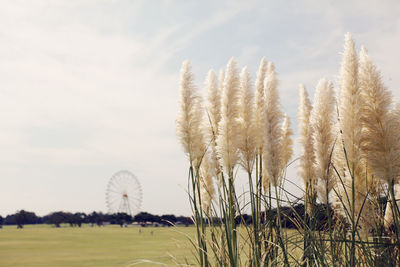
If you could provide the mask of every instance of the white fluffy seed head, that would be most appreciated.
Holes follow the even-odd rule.
[[[207,101],[206,103],[207,119],[208,117],[211,133],[213,135],[217,135],[217,127],[221,116],[220,112],[221,106],[221,101],[217,78],[214,70],[210,70],[207,75],[205,84],[206,90],[206,97]]]
[[[240,163],[243,168],[249,173],[251,173],[254,165],[256,149],[255,138],[255,134],[256,130],[254,126],[254,95],[253,88],[251,84],[251,79],[247,67],[244,67],[240,75],[240,129],[239,133],[240,137],[239,147],[240,153]]]
[[[292,147],[293,143],[292,138],[293,132],[291,128],[290,118],[285,113],[282,127],[282,131],[281,152],[281,169],[285,169],[291,158],[293,154],[293,149]]]
[[[255,85],[256,89],[254,107],[254,114],[255,140],[258,150],[261,150],[263,146],[264,132],[266,126],[265,123],[265,97],[264,82],[267,69],[267,62],[265,58],[262,58],[257,75]]]
[[[392,96],[390,92],[383,84],[380,73],[373,64],[364,46],[360,53],[359,76],[359,82],[364,102],[362,113],[363,135],[362,149],[363,155],[366,159],[373,175],[382,179],[389,184],[399,175],[400,153],[400,134],[398,130],[399,120],[390,109],[392,101]]]
[[[240,105],[239,101],[240,95],[240,84],[236,61],[232,57],[227,66],[225,78],[222,95],[221,110],[221,119],[219,125],[219,132],[217,138],[217,151],[221,164],[225,169],[227,174],[232,175],[233,169],[238,160],[238,148],[240,127],[239,123]]]
[[[358,179],[362,176],[361,171],[362,166],[361,153],[362,127],[361,122],[360,124],[362,114],[363,100],[358,82],[358,61],[354,43],[350,34],[348,32],[345,37],[345,43],[342,63],[341,67],[339,80],[340,86],[339,112],[340,128],[342,134],[342,138],[347,155],[347,159],[342,160],[342,166],[347,166],[347,162],[349,165],[349,170],[353,173],[352,176]]]
[[[332,176],[332,171],[328,172],[331,162],[331,156],[334,146],[335,138],[333,132],[334,124],[333,117],[335,109],[335,100],[333,86],[327,79],[323,78],[319,82],[317,86],[314,98],[314,107],[312,110],[310,117],[314,147],[315,157],[315,163],[314,168],[316,177],[318,177],[318,191],[321,201],[326,201],[331,190],[334,184],[334,180]]]
[[[273,186],[278,186],[280,182],[282,168],[281,157],[282,159],[281,152],[282,130],[281,125],[283,116],[280,107],[279,94],[277,88],[278,81],[277,81],[274,64],[270,61],[268,64],[266,76],[264,81],[265,97],[265,117],[266,125],[264,133],[264,140],[262,160],[266,175]]]
[[[314,170],[315,158],[313,136],[312,126],[311,128],[310,123],[310,119],[312,107],[309,97],[304,85],[300,85],[300,100],[298,109],[299,131],[300,136],[299,139],[302,149],[302,154],[300,158],[300,164],[299,173],[303,180],[305,186],[309,185],[313,185],[314,188],[316,184],[315,172]]]
[[[204,157],[202,163],[200,167],[200,174],[201,182],[200,186],[201,192],[201,198],[203,207],[202,207],[206,212],[210,210],[212,202],[215,196],[214,176],[216,178],[216,174],[214,164],[214,160],[210,152],[207,152]]]
[[[214,167],[215,176],[218,177],[221,169],[219,163],[217,156],[216,147],[216,138],[218,134],[218,124],[220,120],[221,114],[221,101],[220,92],[216,75],[214,71],[210,70],[207,75],[205,83],[206,101],[206,112],[203,119],[204,134],[206,139],[206,144],[209,144],[208,155]]]
[[[341,199],[344,205],[341,210],[348,210],[350,214],[359,214],[361,211],[362,204],[369,193],[368,190],[368,184],[375,184],[365,179],[368,179],[365,159],[362,152],[363,134],[363,126],[362,121],[365,103],[361,88],[359,82],[359,70],[357,54],[355,50],[355,46],[350,34],[348,33],[345,38],[345,43],[343,57],[339,79],[340,89],[340,94],[338,110],[339,112],[339,123],[340,135],[338,139],[339,145],[335,154],[335,162],[342,177],[343,184],[338,184],[337,191],[342,195],[346,194],[350,197]],[[366,214],[364,210],[360,220],[366,222]],[[367,200],[365,203],[366,211],[370,204]],[[347,218],[349,222],[352,218]]]
[[[180,87],[180,111],[177,117],[176,122],[177,127],[176,128],[177,135],[183,147],[184,152],[188,155],[190,164],[196,168],[198,168],[205,151],[205,147],[204,138],[201,130],[202,116],[201,98],[198,94],[197,89],[193,82],[194,78],[191,69],[190,61],[184,61],[181,68]]]

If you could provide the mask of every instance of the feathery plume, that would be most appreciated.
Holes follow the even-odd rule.
[[[220,112],[221,106],[220,91],[219,93],[217,78],[215,73],[212,69],[208,72],[205,84],[206,88],[206,100],[207,98],[206,106],[207,116],[209,128],[209,140],[213,140],[217,134],[217,130],[221,115]]]
[[[373,206],[371,202],[368,198],[368,180],[366,180],[367,174],[365,159],[362,154],[363,128],[362,120],[365,103],[359,82],[358,75],[358,60],[354,43],[350,34],[348,32],[345,37],[345,42],[343,58],[339,80],[340,84],[339,121],[342,141],[341,153],[336,153],[339,157],[340,168],[344,170],[343,184],[337,188],[340,195],[344,196],[346,190],[348,198],[343,196],[343,205],[342,214],[345,214],[346,219],[350,222],[356,221],[359,215],[359,222],[360,230],[365,234],[371,226],[371,221],[369,217],[372,212]],[[348,210],[347,214],[343,211]]]
[[[215,178],[219,179],[219,174],[221,170],[218,159],[217,155],[216,144],[216,138],[218,134],[218,124],[220,120],[221,116],[221,101],[220,92],[216,75],[214,70],[209,70],[205,83],[206,99],[207,99],[206,106],[206,113],[203,120],[204,134],[207,140],[207,144],[209,144],[209,149],[207,155],[209,159],[209,165],[213,164],[214,168],[213,172],[215,176]],[[208,170],[207,173],[211,173]]]
[[[264,133],[266,125],[265,124],[265,97],[264,82],[267,69],[267,62],[265,58],[262,58],[257,75],[255,84],[256,90],[254,106],[254,126],[255,128],[254,133],[256,145],[259,150],[261,150],[263,146]]]
[[[232,174],[233,168],[237,162],[239,157],[238,158],[239,127],[239,123],[238,119],[240,110],[239,101],[240,94],[239,93],[240,86],[239,77],[235,60],[233,58],[228,62],[222,94],[221,111],[221,119],[219,125],[219,132],[217,138],[217,151],[221,164],[226,170],[230,177]]]
[[[286,168],[287,165],[293,154],[293,147],[292,149],[293,142],[291,138],[293,134],[293,132],[291,128],[290,118],[285,113],[282,128],[282,132],[281,153],[281,162],[282,166],[281,167],[282,169]]]
[[[253,89],[251,85],[251,79],[247,67],[244,67],[240,75],[240,124],[241,128],[239,133],[240,135],[240,139],[239,150],[241,155],[240,162],[241,166],[249,173],[251,173],[254,165],[256,150],[255,138],[254,119],[254,111],[253,107],[254,103],[254,94]]]
[[[212,179],[216,176],[216,172],[214,160],[211,155],[208,151],[204,156],[202,163],[200,167],[200,173],[201,183],[200,187],[201,193],[201,197],[203,208],[205,211],[209,211],[211,207],[211,203],[214,198],[215,194],[214,179]]]
[[[277,88],[278,82],[276,78],[275,68],[273,63],[269,61],[266,76],[264,81],[265,95],[265,111],[266,127],[264,133],[263,160],[263,165],[265,169],[266,177],[262,179],[267,179],[267,176],[273,186],[278,186],[280,182],[281,172],[281,158],[282,160],[281,151],[282,129],[281,130],[282,117],[282,113],[280,109],[279,96]]]
[[[299,131],[300,135],[299,139],[302,149],[302,153],[300,159],[299,173],[303,180],[304,186],[304,191],[306,195],[307,213],[312,214],[313,212],[316,196],[317,179],[315,175],[315,171],[314,167],[315,163],[315,157],[314,148],[313,133],[310,121],[312,106],[306,89],[302,83],[299,89],[300,100],[298,109]]]
[[[365,102],[363,106],[362,119],[363,127],[363,141],[362,146],[363,156],[367,159],[368,165],[375,176],[381,178],[390,185],[393,179],[398,177],[400,169],[400,144],[398,127],[399,119],[390,112],[390,106],[392,102],[392,96],[390,91],[383,85],[380,73],[373,64],[364,47],[362,47],[360,54],[359,83]]]
[[[177,127],[176,129],[178,137],[183,147],[184,152],[188,155],[191,166],[198,168],[205,151],[205,147],[204,138],[201,129],[202,116],[201,99],[197,92],[197,89],[193,82],[194,79],[191,70],[191,66],[189,61],[184,61],[181,68],[180,89],[180,112],[177,117],[176,121]]]
[[[315,188],[316,181],[314,169],[315,159],[314,149],[313,134],[312,128],[310,125],[310,119],[312,107],[309,97],[304,85],[300,85],[300,99],[298,111],[299,129],[300,136],[299,140],[302,147],[302,154],[300,158],[300,168],[299,172],[302,178],[305,185],[311,185]]]
[[[339,79],[340,85],[339,113],[340,127],[342,134],[342,139],[346,153],[347,159],[342,159],[342,165],[347,167],[348,162],[348,171],[350,172],[350,176],[355,178],[355,184],[362,183],[361,179],[365,177],[362,173],[363,166],[361,154],[362,126],[360,122],[362,114],[361,109],[363,105],[363,101],[360,88],[358,84],[358,61],[354,43],[349,32],[345,36],[345,42],[343,58]]]
[[[316,176],[318,179],[317,190],[321,201],[325,203],[328,201],[328,196],[334,184],[332,173],[328,171],[331,163],[331,152],[333,149],[335,139],[333,135],[333,126],[334,128],[333,116],[335,105],[335,100],[333,86],[327,79],[323,78],[318,83],[314,98],[314,107],[311,112],[310,118],[311,128],[313,139],[315,155],[315,163],[314,167]]]

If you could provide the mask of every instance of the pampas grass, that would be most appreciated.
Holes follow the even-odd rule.
[[[254,94],[253,89],[251,85],[251,79],[247,67],[244,67],[240,75],[240,114],[240,137],[239,150],[241,155],[240,160],[240,164],[247,172],[251,174],[253,169],[256,153],[256,139],[255,135],[256,131],[254,123],[254,112],[253,108],[254,102]]]
[[[312,106],[305,87],[300,85],[300,98],[297,117],[298,121],[299,141],[302,151],[299,161],[299,175],[304,183],[305,195],[292,200],[295,196],[285,188],[286,170],[293,154],[291,120],[281,109],[277,78],[274,64],[262,59],[257,73],[254,92],[248,68],[243,68],[239,77],[237,63],[233,58],[227,63],[226,72],[221,71],[218,80],[214,71],[209,71],[205,84],[206,102],[204,106],[195,86],[189,62],[184,62],[181,71],[181,81],[180,112],[177,119],[177,136],[190,161],[189,176],[189,196],[197,232],[195,245],[198,265],[203,266],[318,266],[397,266],[400,261],[400,212],[398,207],[400,167],[400,108],[392,104],[391,92],[384,86],[379,72],[363,47],[358,58],[351,35],[346,33],[342,65],[340,70],[338,100],[335,96],[333,83],[324,78],[318,81]],[[236,193],[236,184],[241,168],[248,173],[248,186],[239,197]],[[284,221],[293,224],[299,233],[292,235],[283,230]],[[304,207],[295,206],[293,202],[304,203]],[[243,214],[250,206],[251,216]],[[217,176],[219,187],[213,187]],[[237,200],[249,197],[246,203]]]
[[[218,179],[221,171],[220,163],[217,156],[217,145],[216,139],[218,135],[218,125],[220,121],[221,117],[221,91],[219,87],[216,75],[214,70],[210,70],[207,75],[205,83],[206,99],[206,112],[204,116],[203,121],[204,134],[206,141],[209,145],[208,157],[210,162],[209,161],[208,165],[213,165],[213,169],[214,177]]]
[[[340,153],[341,159],[339,161],[341,169],[346,170],[343,179],[343,185],[349,193],[348,200],[342,202],[349,212],[349,218],[354,224],[355,217],[360,211],[361,206],[367,194],[366,184],[365,165],[364,159],[362,156],[362,125],[361,120],[363,116],[362,109],[364,102],[358,80],[358,60],[354,43],[350,34],[348,32],[345,37],[345,42],[342,65],[339,80],[340,86],[339,111],[339,125],[341,133],[341,140],[346,153]]]
[[[285,113],[282,128],[282,135],[281,146],[280,150],[282,151],[281,156],[281,169],[284,170],[292,157],[293,153],[293,149],[292,147],[293,143],[292,138],[293,132],[291,128],[291,124],[290,119]]]
[[[262,58],[259,67],[257,74],[255,85],[256,91],[255,96],[254,109],[254,113],[255,139],[256,145],[260,152],[263,146],[264,136],[264,132],[266,127],[265,116],[265,97],[264,82],[267,69],[267,62],[265,58]]]
[[[360,88],[358,59],[354,43],[350,34],[348,32],[345,37],[345,44],[341,69],[339,80],[340,84],[339,119],[339,125],[341,133],[340,137],[342,144],[342,153],[336,153],[341,158],[336,162],[340,163],[339,167],[344,170],[342,179],[338,188],[339,195],[343,195],[347,192],[346,198],[341,199],[342,208],[341,212],[343,217],[351,224],[353,240],[352,255],[352,262],[354,263],[355,248],[354,241],[356,233],[356,228],[361,227],[364,235],[369,231],[370,225],[369,215],[372,208],[372,204],[369,199],[369,180],[367,175],[366,162],[362,152],[363,132],[363,126],[362,121],[365,103],[365,100],[362,93],[363,87]]]
[[[206,124],[209,130],[208,133],[209,140],[214,139],[218,132],[218,126],[221,116],[221,102],[220,91],[219,91],[217,78],[214,70],[210,70],[207,75],[205,84],[206,90],[206,101],[207,99],[206,105],[207,119],[210,120]]]
[[[316,177],[318,177],[318,186],[317,184],[318,196],[323,203],[328,203],[329,194],[333,187],[335,182],[333,175],[333,171],[330,168],[332,153],[335,141],[333,115],[334,117],[335,103],[335,97],[332,83],[324,78],[319,81],[316,90],[314,98],[314,107],[311,112],[310,119],[315,155],[315,162],[314,166]]]
[[[265,115],[266,127],[264,133],[264,140],[263,153],[262,157],[266,175],[274,187],[279,186],[282,168],[282,161],[281,163],[282,155],[281,147],[282,131],[281,125],[282,123],[283,115],[280,109],[279,95],[278,93],[277,86],[278,82],[276,78],[275,67],[273,63],[269,61],[266,76],[264,81],[265,95]]]
[[[314,172],[315,157],[313,144],[314,144],[312,127],[310,127],[310,119],[312,107],[309,97],[304,85],[300,85],[299,94],[300,98],[297,117],[299,122],[298,126],[300,135],[299,140],[302,147],[302,154],[300,160],[300,167],[299,171],[300,175],[303,180],[304,184],[315,184],[315,170]]]
[[[342,63],[339,80],[340,85],[339,108],[340,130],[341,128],[343,142],[346,149],[347,157],[347,162],[342,162],[343,166],[349,164],[348,168],[351,176],[355,179],[360,179],[360,166],[362,165],[361,154],[362,126],[360,122],[362,115],[361,111],[363,104],[363,99],[361,95],[361,90],[358,84],[358,61],[357,54],[355,50],[355,46],[350,33],[347,33],[345,37],[345,43]]]
[[[302,149],[302,153],[300,157],[299,169],[299,173],[303,181],[304,185],[306,208],[307,213],[311,214],[314,204],[315,206],[316,191],[317,179],[315,173],[315,157],[314,146],[313,129],[310,122],[312,107],[306,88],[301,83],[299,90],[299,97],[300,99],[298,109],[298,113],[297,117],[299,122],[298,126],[300,135],[299,140]]]
[[[239,131],[240,131],[238,118],[240,113],[240,105],[239,101],[240,95],[240,84],[236,61],[232,58],[228,63],[226,70],[226,74],[223,86],[221,108],[221,119],[219,125],[218,124],[219,132],[217,138],[217,149],[219,158],[222,166],[224,166],[226,172],[231,176],[234,167],[237,163],[239,159],[239,153],[238,148],[240,140],[240,136]]]
[[[212,206],[212,200],[214,199],[215,195],[214,179],[217,175],[215,167],[214,162],[215,159],[212,157],[211,153],[206,153],[204,157],[200,168],[201,188],[201,199],[203,202],[203,209],[205,210],[206,214],[210,214],[211,204]]]
[[[198,168],[201,162],[201,159],[205,152],[205,148],[204,137],[201,130],[202,116],[203,110],[201,106],[201,99],[194,84],[192,71],[191,70],[191,66],[189,61],[184,61],[181,69],[180,90],[180,112],[177,117],[176,122],[177,128],[176,126],[177,135],[183,147],[184,152],[188,155],[191,166]]]
[[[283,132],[282,126],[283,114],[280,109],[280,103],[279,94],[277,89],[278,81],[276,77],[275,67],[273,63],[269,61],[264,82],[265,98],[265,115],[266,127],[264,133],[263,151],[262,158],[264,176],[263,177],[264,194],[268,194],[271,200],[271,194],[270,185],[274,186],[277,209],[277,219],[276,234],[278,243],[283,255],[285,265],[288,266],[288,257],[285,245],[283,241],[281,228],[280,199],[280,192],[281,180],[283,176],[285,161],[291,157],[291,148],[289,120],[288,120]]]
[[[392,103],[392,95],[382,83],[380,73],[372,63],[364,46],[360,53],[360,70],[359,74],[360,86],[365,102],[363,106],[362,118],[363,128],[363,141],[362,145],[363,156],[368,160],[368,165],[371,169],[372,174],[384,180],[386,183],[391,184],[394,179],[397,182],[400,171],[400,145],[399,134],[396,134],[396,127],[399,123],[399,119],[390,112],[390,107]]]

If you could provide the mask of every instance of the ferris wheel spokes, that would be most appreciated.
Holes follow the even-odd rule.
[[[133,174],[128,171],[119,171],[112,176],[109,182],[107,187],[106,198],[107,205],[110,213],[118,213],[120,212],[128,214],[132,216],[139,212],[142,200],[142,192],[140,184],[137,178]]]

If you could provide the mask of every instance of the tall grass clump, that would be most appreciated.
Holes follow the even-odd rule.
[[[304,238],[303,253],[303,260],[305,265],[313,265],[313,258],[315,253],[312,250],[313,246],[309,243],[312,241],[315,228],[315,218],[314,218],[316,206],[317,190],[317,179],[315,173],[315,157],[314,146],[313,129],[310,122],[311,113],[313,108],[306,89],[302,83],[299,90],[299,102],[297,118],[299,122],[298,126],[299,130],[299,142],[301,146],[302,153],[299,159],[299,174],[303,181],[304,187],[304,225],[303,240]]]
[[[202,104],[202,100],[193,81],[194,79],[189,60],[182,63],[181,71],[180,88],[180,112],[176,120],[177,128],[177,135],[183,147],[184,152],[188,157],[190,165],[189,170],[189,182],[191,193],[191,202],[193,210],[195,223],[197,231],[197,246],[199,258],[199,263],[203,266],[208,266],[209,264],[207,251],[206,232],[205,226],[203,220],[204,214],[202,205],[200,181],[200,169],[203,158],[206,152],[206,145],[204,141],[204,137],[201,126],[203,113]]]
[[[318,83],[315,94],[314,101],[315,104],[310,116],[310,126],[312,130],[312,134],[315,158],[314,169],[317,181],[316,190],[317,195],[321,202],[325,204],[326,210],[326,216],[328,220],[327,229],[328,227],[331,252],[332,260],[335,253],[333,244],[332,225],[332,221],[330,209],[330,195],[336,180],[334,178],[334,174],[331,167],[333,150],[335,142],[334,129],[334,122],[333,118],[335,105],[335,98],[333,88],[333,84],[323,77]],[[324,254],[327,252],[323,251],[320,253]],[[328,259],[328,257],[323,257],[322,259]]]
[[[364,47],[357,54],[355,44],[350,34],[346,34],[342,62],[338,77],[336,95],[334,83],[324,78],[318,81],[312,104],[305,86],[300,84],[298,114],[298,139],[301,150],[300,157],[291,162],[293,154],[293,134],[290,117],[284,113],[280,101],[277,76],[274,63],[262,58],[253,83],[247,66],[240,71],[234,58],[230,59],[225,70],[221,70],[218,76],[212,69],[208,72],[205,83],[205,102],[195,85],[189,62],[184,61],[181,71],[180,112],[176,120],[178,137],[189,160],[188,190],[196,231],[196,238],[190,241],[195,249],[197,263],[187,263],[206,266],[398,266],[400,262],[400,211],[398,206],[400,194],[400,109],[394,102],[391,93],[384,85],[380,74]],[[288,176],[288,166],[294,166],[294,161],[298,166],[298,173],[303,185],[299,186]],[[299,187],[304,194],[296,197],[288,188]],[[243,193],[238,193],[239,183],[246,185]]]

